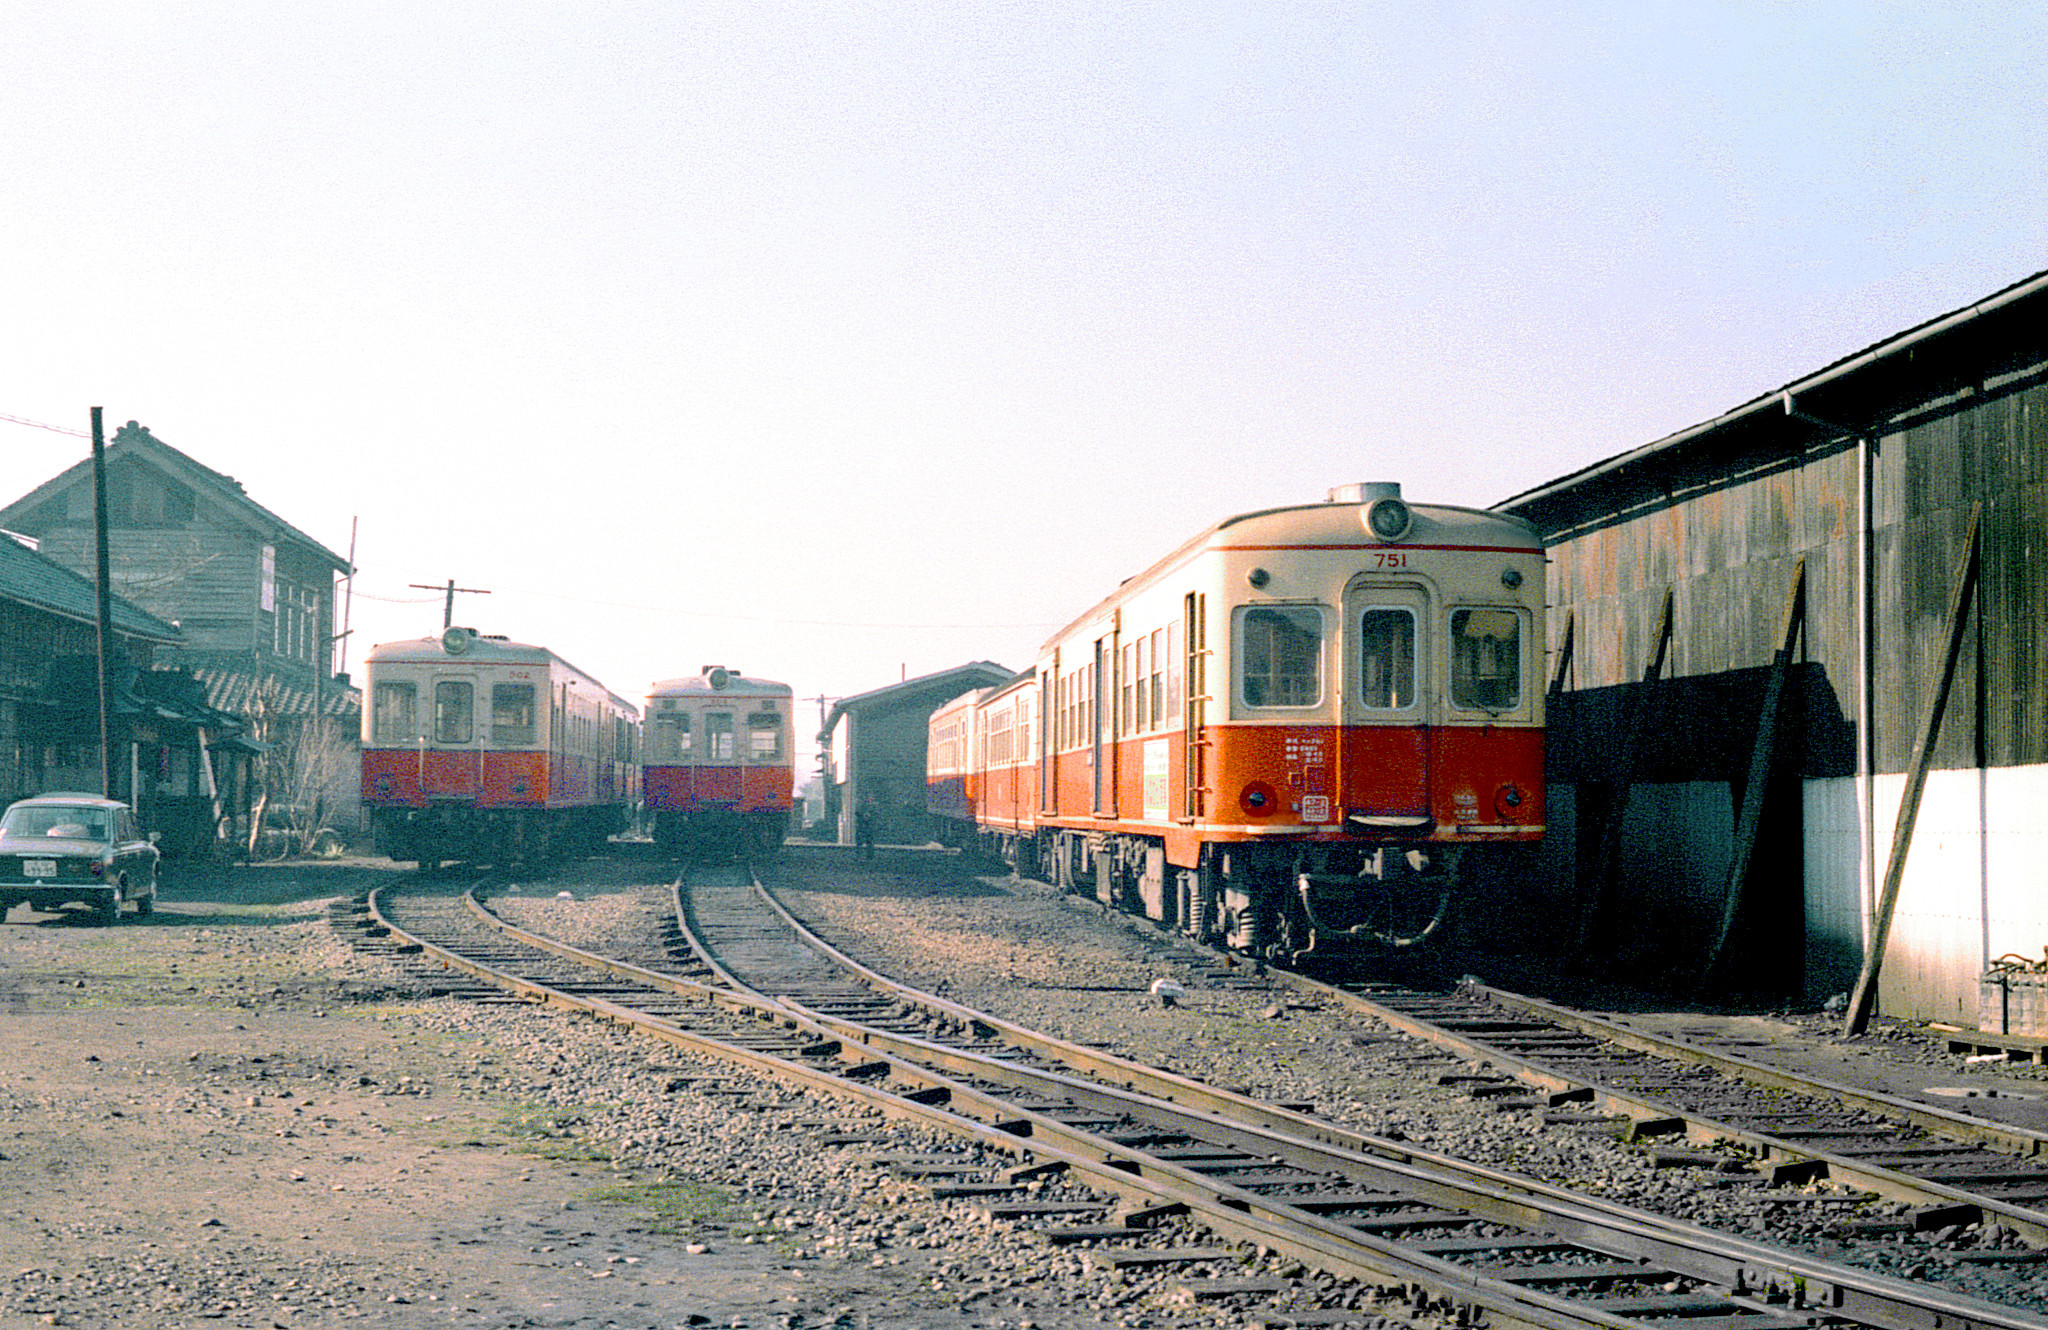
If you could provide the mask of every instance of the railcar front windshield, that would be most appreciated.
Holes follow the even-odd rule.
[[[1515,609],[1464,608],[1451,611],[1450,632],[1452,641],[1451,700],[1455,707],[1493,712],[1511,711],[1521,704],[1522,679],[1521,616]]]
[[[727,712],[706,712],[703,717],[706,739],[705,760],[714,762],[731,761],[734,757],[733,715]]]
[[[1253,606],[1240,609],[1238,619],[1240,650],[1240,692],[1245,704],[1251,707],[1310,707],[1322,701],[1323,613],[1316,606]]]
[[[378,682],[374,689],[372,734],[374,743],[412,744],[419,736],[417,725],[417,688],[413,682],[387,682]]]
[[[494,684],[492,690],[492,740],[495,745],[534,744],[537,736],[534,687],[530,684]]]

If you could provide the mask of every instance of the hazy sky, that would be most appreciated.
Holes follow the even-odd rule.
[[[360,519],[350,667],[370,643],[439,631],[441,581],[494,592],[458,600],[456,621],[554,647],[624,695],[714,662],[836,697],[977,658],[1022,667],[1046,635],[1173,544],[1232,511],[1321,498],[1332,484],[1394,478],[1412,499],[1482,506],[1695,423],[1877,340],[2048,267],[2048,11],[2032,4],[1784,3],[868,3],[93,3],[10,5],[0,56],[0,414],[84,430],[91,405],[146,426],[340,554]],[[0,494],[14,498],[86,454],[79,438],[0,421]]]

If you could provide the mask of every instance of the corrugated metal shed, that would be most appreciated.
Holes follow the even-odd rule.
[[[1537,525],[1551,551],[1552,662],[1571,633],[1570,662],[1552,718],[1553,774],[1578,818],[1555,855],[1602,914],[1598,936],[1624,957],[1696,974],[1715,943],[1726,896],[1728,813],[1739,808],[1795,574],[1805,572],[1804,616],[1785,725],[1734,952],[1752,961],[1746,983],[1766,982],[1779,958],[1804,959],[1806,996],[1838,990],[1871,925],[1874,878],[1887,858],[1893,813],[1946,656],[1948,615],[1973,520],[1982,519],[1981,579],[1948,715],[1934,747],[1927,820],[1914,840],[1881,997],[1890,1011],[1954,1020],[1973,1016],[1977,973],[1991,955],[2048,946],[2048,837],[2028,814],[2002,824],[1992,815],[2048,766],[2048,580],[2040,556],[2048,539],[2048,274],[2041,274],[1858,353],[1698,426],[1519,495],[1498,506]],[[1659,679],[1645,683],[1668,597],[1672,628]],[[1626,851],[1599,861],[1613,818],[1619,817]],[[1959,781],[1980,788],[1974,813]]]

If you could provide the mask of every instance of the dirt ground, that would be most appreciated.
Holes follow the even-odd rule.
[[[464,1041],[420,1025],[360,970],[326,922],[326,906],[392,871],[367,861],[167,873],[158,913],[109,928],[17,907],[0,928],[0,1330],[32,1326],[768,1326],[889,1324],[861,1307],[886,1303],[888,1287],[798,1267],[741,1232],[729,1197],[706,1192],[661,1234],[630,1179],[567,1149],[543,1110],[489,1091],[487,1079],[449,1074]]]

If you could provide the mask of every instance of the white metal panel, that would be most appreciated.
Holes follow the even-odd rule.
[[[1974,1027],[1978,1010],[1978,979],[1989,961],[2011,953],[2038,960],[2048,948],[2048,823],[2039,814],[2048,804],[2048,765],[1930,772],[1888,940],[1878,991],[1879,1012],[1904,1019],[1945,1021]],[[1846,905],[1858,898],[1853,780],[1810,782],[1807,797],[1807,883],[1809,938],[1854,939],[1860,957],[1863,911],[1852,924],[1842,918]],[[1874,781],[1874,879],[1882,879],[1905,781],[1896,773]]]

